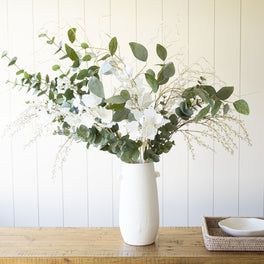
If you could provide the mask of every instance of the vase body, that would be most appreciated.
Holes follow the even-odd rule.
[[[158,231],[159,223],[159,212],[157,188],[156,180],[157,172],[155,172],[153,163],[131,164],[123,163],[121,172],[120,193],[119,221],[121,234],[125,243],[136,246],[148,245],[154,243]]]

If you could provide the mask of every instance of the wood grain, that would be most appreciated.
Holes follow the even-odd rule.
[[[161,227],[155,244],[144,247],[135,247],[124,244],[120,234],[119,228],[0,228],[0,264],[7,264],[16,263],[20,264],[29,263],[50,263],[54,264],[67,263],[139,263],[199,263],[264,263],[264,257],[263,252],[210,252],[205,249],[203,241],[200,227]]]

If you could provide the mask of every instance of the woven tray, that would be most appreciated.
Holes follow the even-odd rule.
[[[205,246],[207,250],[216,251],[264,251],[264,237],[233,237],[229,235],[222,231],[220,227],[218,226],[218,222],[228,217],[202,217],[202,230],[204,241]],[[257,218],[264,219],[264,218],[259,217]]]

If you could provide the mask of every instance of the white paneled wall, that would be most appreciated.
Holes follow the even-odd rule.
[[[237,139],[238,149],[233,156],[215,144],[215,154],[197,146],[195,161],[191,156],[183,138],[179,135],[175,135],[176,144],[171,152],[163,157],[157,168],[161,173],[158,183],[161,225],[172,226],[200,225],[201,215],[219,216],[242,215],[263,216],[264,178],[262,167],[264,161],[263,118],[261,104],[264,93],[263,81],[264,69],[264,0],[63,0],[0,0],[0,52],[7,49],[10,54],[19,56],[18,64],[31,70],[51,71],[53,49],[36,36],[45,30],[65,38],[67,28],[72,25],[85,30],[79,30],[79,39],[88,37],[96,46],[107,45],[108,38],[105,33],[116,36],[121,47],[122,54],[137,68],[141,67],[140,62],[135,63],[128,45],[129,41],[137,41],[147,46],[150,51],[150,63],[155,63],[155,43],[163,43],[167,48],[171,56],[182,52],[185,56],[185,62],[189,64],[204,56],[215,68],[218,76],[229,84],[235,86],[234,98],[245,97],[251,106],[251,113],[249,117],[240,117],[245,119],[253,145],[249,147]],[[13,137],[0,138],[0,226],[118,226],[119,160],[109,154],[100,152],[96,148],[87,151],[84,144],[75,144],[69,154],[65,165],[54,179],[51,174],[52,168],[59,145],[64,141],[58,136],[46,136],[25,149],[24,146],[32,134],[33,124]],[[15,77],[0,60],[0,133],[25,107],[24,101],[29,97],[16,89],[9,89],[5,83],[6,79]],[[111,90],[111,80],[107,80],[107,87]]]

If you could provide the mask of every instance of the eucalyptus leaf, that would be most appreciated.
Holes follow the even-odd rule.
[[[78,55],[76,54],[75,50],[66,44],[65,43],[65,48],[67,56],[72,60],[74,61],[79,59]]]
[[[237,112],[245,115],[249,115],[250,112],[249,107],[246,101],[242,99],[235,101],[233,104]]]
[[[60,69],[60,66],[58,65],[53,65],[52,68],[53,71],[56,71]]]
[[[228,113],[229,109],[229,105],[227,104],[225,104],[223,109],[223,113],[224,115]]]
[[[131,49],[133,54],[138,60],[146,62],[148,57],[148,52],[146,48],[141,44],[134,42],[130,42],[129,45]]]
[[[130,110],[126,108],[121,108],[119,109],[115,112],[113,116],[113,120],[111,121],[115,122],[119,122],[123,120],[128,119],[128,116],[130,112]]]
[[[166,48],[159,44],[157,44],[156,49],[157,54],[161,60],[165,61],[167,57],[167,52]]]
[[[17,57],[13,57],[11,61],[9,62],[8,66],[11,66],[15,64],[17,60]]]
[[[155,79],[155,72],[151,69],[149,69],[145,72],[148,74],[154,77]]]
[[[151,75],[146,73],[145,76],[145,78],[147,82],[151,88],[154,93],[156,93],[158,90],[159,85],[156,79]]]
[[[105,100],[106,103],[113,104],[122,104],[126,102],[128,100],[126,100],[120,95],[117,95],[113,96]]]
[[[68,37],[71,43],[73,43],[76,39],[76,28],[72,28],[68,30]]]
[[[16,75],[19,75],[25,72],[24,71],[23,69],[18,71],[17,70]]]
[[[104,98],[104,90],[102,82],[97,78],[93,76],[89,79],[88,86],[89,90],[94,94],[101,98]]]
[[[105,60],[110,57],[110,54],[108,54],[104,55],[101,59],[100,57],[99,61],[104,60]]]
[[[88,69],[84,69],[82,70],[81,70],[77,76],[78,81],[79,80],[82,80],[86,77],[88,76]]]
[[[234,87],[230,86],[228,86],[221,88],[216,94],[216,95],[219,99],[224,100],[228,99],[230,97],[234,90]]]
[[[213,118],[219,110],[221,106],[222,102],[220,101],[215,101],[215,103],[212,109],[211,114]]]
[[[111,55],[113,56],[115,53],[117,49],[117,43],[118,45],[117,40],[117,39],[118,38],[114,37],[110,40],[109,46],[109,50]]]
[[[166,64],[165,65],[163,69],[163,74],[164,78],[168,78],[172,77],[175,73],[175,68],[173,62],[170,62]]]
[[[7,57],[8,52],[6,50],[2,52],[1,58],[5,57],[6,55]]]
[[[195,122],[198,123],[201,119],[207,115],[210,109],[210,105],[206,106],[205,108],[201,109],[199,113],[197,115],[195,119]]]
[[[90,61],[91,60],[91,56],[90,55],[86,55],[81,59],[84,61]]]
[[[84,49],[90,48],[89,47],[87,43],[86,43],[81,43],[81,47]]]
[[[120,94],[122,98],[124,98],[126,101],[130,99],[130,93],[126,90],[122,90]]]

